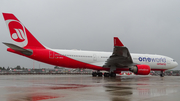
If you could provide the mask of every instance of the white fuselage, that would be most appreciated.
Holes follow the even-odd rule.
[[[108,58],[112,55],[112,52],[106,52],[90,51],[74,50],[65,50],[51,49],[51,50],[68,57],[73,59],[76,60],[86,63],[95,65],[99,66],[103,66]],[[144,54],[141,54],[131,53],[131,58],[132,56],[133,63],[140,64],[145,64],[150,66],[152,70],[161,70],[161,69],[165,70],[174,68],[179,64],[176,61],[169,57],[161,55]]]

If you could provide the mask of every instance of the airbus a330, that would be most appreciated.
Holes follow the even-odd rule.
[[[163,77],[164,75],[163,71],[174,68],[178,66],[178,63],[173,59],[169,57],[161,55],[145,54],[140,54],[130,53],[127,47],[125,47],[122,43],[118,38],[119,37],[114,37],[114,47],[113,52],[90,51],[74,50],[53,49],[46,47],[39,42],[28,30],[13,14],[9,13],[3,13],[4,18],[7,25],[9,29],[11,39],[12,39],[13,43],[3,43],[8,46],[7,51],[20,55],[36,60],[42,62],[53,65],[58,66],[70,68],[80,68],[96,70],[97,71],[92,73],[92,76],[98,76],[111,77],[115,77],[117,73],[121,73],[123,71],[130,71],[138,75],[147,75],[149,74],[151,70],[156,71],[161,71],[161,72],[160,76]],[[108,71],[104,73],[100,71]]]

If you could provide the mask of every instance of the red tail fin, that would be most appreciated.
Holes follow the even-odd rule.
[[[13,40],[14,44],[24,48],[28,48],[32,49],[41,48],[41,49],[43,48],[44,49],[45,47],[30,33],[27,29],[13,14],[9,13],[3,13],[4,18],[9,29],[11,38]]]

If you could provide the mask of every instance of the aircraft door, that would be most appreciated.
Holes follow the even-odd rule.
[[[53,51],[49,51],[49,57],[50,59],[54,59],[54,52]]]
[[[93,54],[93,61],[97,61],[97,57],[96,54]]]

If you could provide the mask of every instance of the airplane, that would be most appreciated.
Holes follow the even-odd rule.
[[[4,19],[9,29],[11,39],[12,39],[13,43],[7,43],[3,42],[7,47],[8,45],[7,51],[35,60],[49,64],[62,67],[72,68],[76,68],[91,69],[96,71],[91,73],[93,77],[97,77],[95,76],[103,77],[101,76],[108,77],[116,77],[116,74],[121,73],[121,71],[130,71],[137,75],[147,75],[149,74],[151,70],[156,71],[161,71],[160,77],[164,77],[164,71],[170,69],[172,69],[178,66],[178,63],[173,59],[169,57],[161,55],[147,54],[142,54],[130,53],[127,47],[125,47],[123,43],[120,41],[118,37],[114,37],[114,47],[113,52],[90,51],[74,50],[52,49],[45,46],[40,43],[28,30],[13,14],[9,13],[2,13],[4,17]],[[100,71],[108,71],[104,73]]]

